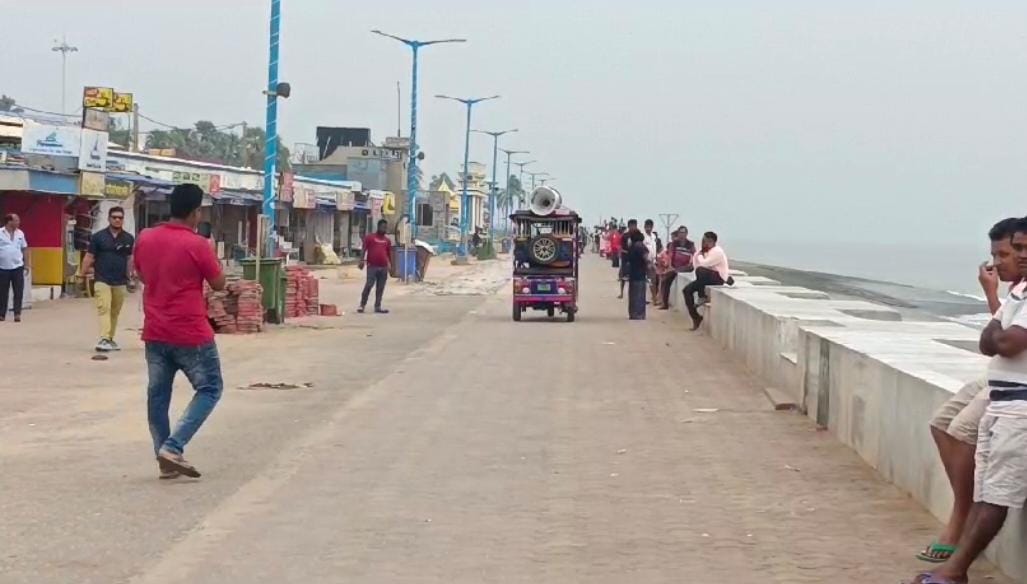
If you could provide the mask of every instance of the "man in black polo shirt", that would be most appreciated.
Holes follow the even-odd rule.
[[[112,207],[108,213],[109,227],[93,234],[81,268],[81,275],[87,275],[91,268],[95,270],[94,286],[96,303],[100,324],[100,339],[95,348],[99,353],[120,350],[114,339],[118,319],[127,291],[128,284],[134,277],[131,259],[134,245],[134,237],[123,230],[125,212],[122,207]]]

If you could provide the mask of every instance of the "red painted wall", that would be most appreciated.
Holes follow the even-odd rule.
[[[65,222],[64,209],[71,197],[6,191],[0,193],[0,214],[16,213],[21,217],[21,227],[31,248],[63,248]]]

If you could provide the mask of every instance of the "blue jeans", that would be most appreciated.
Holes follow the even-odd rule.
[[[148,368],[148,417],[150,433],[153,439],[155,454],[162,448],[180,454],[211,413],[222,395],[223,382],[218,351],[215,342],[196,347],[185,347],[156,342],[147,342],[145,351]],[[170,427],[169,412],[174,378],[178,371],[182,371],[193,387],[195,395],[179,420],[172,434]]]

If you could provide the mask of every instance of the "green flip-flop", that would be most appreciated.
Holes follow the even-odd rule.
[[[947,545],[934,542],[928,546],[916,556],[919,560],[930,563],[934,563],[938,564],[943,563],[949,559],[956,551],[957,547],[953,545]]]

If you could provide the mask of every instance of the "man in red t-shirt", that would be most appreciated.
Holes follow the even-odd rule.
[[[193,183],[176,186],[169,198],[171,219],[168,223],[142,231],[137,239],[134,260],[136,271],[143,282],[144,325],[142,338],[145,343],[148,369],[148,415],[149,425],[162,480],[182,476],[199,477],[200,473],[182,457],[184,448],[214,409],[222,394],[223,379],[213,330],[208,320],[203,285],[205,281],[215,290],[224,290],[226,280],[210,242],[195,233],[204,192]],[[174,377],[181,370],[193,386],[195,394],[172,432],[168,421]]]
[[[391,243],[386,235],[387,221],[383,219],[378,221],[376,232],[365,237],[363,244],[363,253],[359,268],[366,269],[366,282],[362,293],[358,313],[364,313],[372,286],[376,292],[374,311],[380,314],[387,314],[388,310],[382,309],[382,300],[387,279],[391,270]]]

